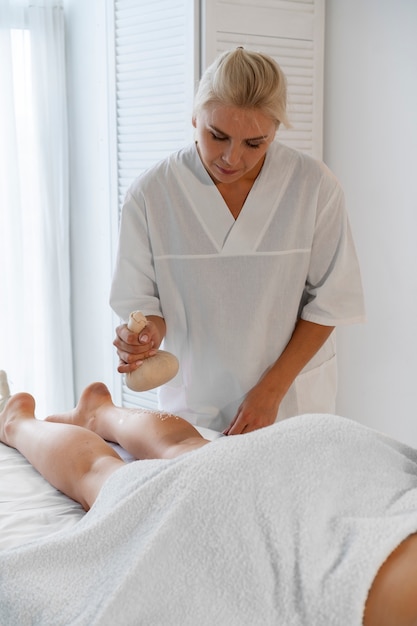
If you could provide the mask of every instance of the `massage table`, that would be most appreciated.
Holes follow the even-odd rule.
[[[242,436],[217,437],[208,445],[173,459],[127,462],[107,480],[90,512],[84,513],[80,506],[47,484],[17,452],[0,444],[0,625],[11,626],[113,626],[120,623],[124,626],[279,626],[361,626],[367,594],[382,563],[405,538],[417,531],[417,451],[345,418],[332,415],[301,415]]]
[[[86,514],[81,505],[65,495],[47,482],[19,452],[0,442],[0,551],[9,548],[18,546],[41,537],[47,537],[61,530],[71,528]],[[198,427],[200,434],[209,440],[213,440],[222,435],[217,432],[206,428]],[[135,460],[130,454],[116,444],[109,443],[127,463]]]

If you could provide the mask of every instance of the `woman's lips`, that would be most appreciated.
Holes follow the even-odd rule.
[[[238,173],[238,170],[225,169],[222,167],[218,165],[216,165],[217,168],[219,172],[226,176],[229,175],[229,176]]]

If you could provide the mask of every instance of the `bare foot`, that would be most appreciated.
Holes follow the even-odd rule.
[[[110,392],[103,383],[97,382],[88,386],[83,392],[76,407],[71,411],[61,414],[48,416],[45,421],[78,425],[93,431],[95,430],[95,426],[97,411],[104,406],[109,406],[114,407]]]
[[[13,438],[14,425],[21,419],[35,419],[34,411],[35,409],[35,400],[29,393],[19,393],[12,396],[7,402],[3,410],[0,414],[0,441],[11,447],[15,447],[12,442]]]

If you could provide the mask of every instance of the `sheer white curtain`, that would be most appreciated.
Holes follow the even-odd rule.
[[[1,0],[0,7],[0,368],[7,371],[12,393],[23,390],[33,393],[37,401],[37,415],[71,408],[74,401],[70,313],[69,217],[68,161],[63,10],[61,0]]]

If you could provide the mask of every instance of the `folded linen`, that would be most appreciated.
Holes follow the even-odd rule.
[[[114,473],[106,483],[93,508],[70,530],[0,554],[0,623],[10,626],[45,625],[109,626],[118,623],[127,626],[251,626],[255,624],[291,626],[360,626],[368,590],[382,562],[405,537],[417,530],[417,451],[345,418],[328,415],[307,415],[296,417],[250,434],[219,439],[200,449],[172,460],[132,462]]]
[[[0,412],[2,411],[6,403],[10,396],[10,391],[6,372],[4,370],[0,370]]]

